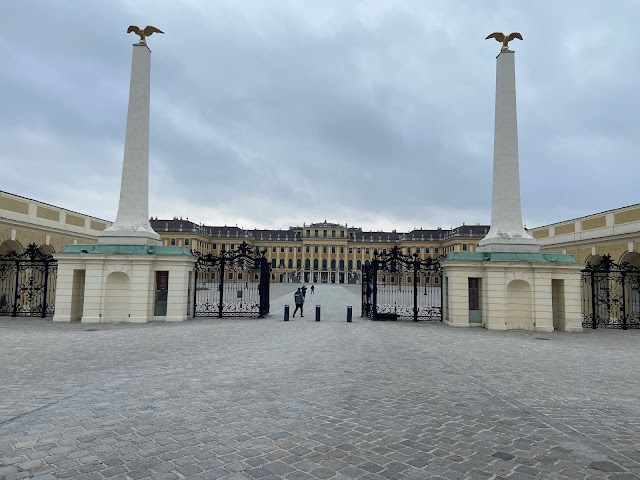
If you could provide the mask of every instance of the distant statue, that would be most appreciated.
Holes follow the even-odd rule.
[[[150,36],[154,33],[159,33],[164,34],[164,32],[155,27],[151,26],[147,26],[143,29],[133,25],[128,27],[127,33],[134,33],[140,36],[140,40],[139,43],[146,44],[145,37]]]
[[[515,39],[524,40],[521,34],[517,32],[514,32],[507,36],[500,32],[494,32],[486,37],[485,39],[495,38],[494,39],[499,42],[502,42],[502,46],[501,51],[508,51],[508,43]]]

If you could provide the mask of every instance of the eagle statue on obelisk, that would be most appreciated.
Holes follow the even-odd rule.
[[[134,33],[140,36],[139,44],[146,44],[146,36],[150,36],[154,33],[159,33],[164,34],[164,32],[157,28],[153,26],[147,26],[143,29],[141,29],[137,26],[132,25],[127,28],[127,33]]]

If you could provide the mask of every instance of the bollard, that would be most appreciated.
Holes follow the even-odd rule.
[[[289,305],[285,305],[284,308],[284,321],[289,321]]]
[[[347,309],[347,322],[351,323],[352,321],[352,306],[348,306]]]
[[[320,305],[316,305],[316,322],[320,322],[321,308],[321,306]]]

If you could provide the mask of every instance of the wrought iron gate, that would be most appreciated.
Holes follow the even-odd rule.
[[[271,269],[265,255],[266,251],[253,251],[249,245],[244,242],[235,251],[222,250],[219,256],[208,254],[204,256],[200,255],[196,267],[196,273],[195,278],[196,286],[194,294],[195,316],[215,317],[263,317],[269,313],[269,285]]]
[[[57,262],[51,255],[43,254],[36,244],[29,244],[24,253],[20,254],[14,251],[0,257],[0,316],[27,317],[42,317],[53,316],[55,308],[55,294],[57,267]]]
[[[442,321],[442,290],[441,286],[442,274],[439,261],[430,257],[423,259],[419,259],[417,253],[412,256],[402,254],[398,247],[394,247],[390,253],[379,254],[374,250],[374,258],[371,262],[367,261],[362,270],[362,315],[373,319],[386,320],[411,319],[415,321],[423,320],[428,321]]]
[[[598,265],[588,265],[582,272],[582,296],[583,328],[620,328],[625,330],[629,328],[640,328],[640,269],[625,262],[621,264],[614,263],[609,255],[605,255]]]

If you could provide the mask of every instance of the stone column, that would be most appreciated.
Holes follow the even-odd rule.
[[[516,103],[514,52],[507,50],[500,53],[497,58],[496,83],[496,95],[493,174],[492,215],[490,231],[479,243],[478,252],[504,252],[535,253],[541,251],[535,239],[527,233],[523,226],[521,210],[518,147]]]
[[[121,245],[142,245],[157,246],[161,245],[160,238],[150,225],[148,202],[149,168],[149,138],[150,68],[151,52],[146,44],[133,44],[133,50],[129,101],[119,206],[116,220],[112,226],[101,232],[98,238],[98,244]]]

